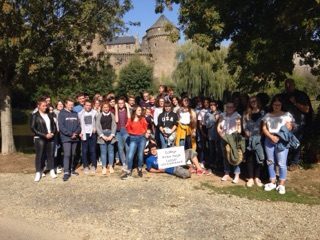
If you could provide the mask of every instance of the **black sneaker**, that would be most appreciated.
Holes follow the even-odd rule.
[[[63,177],[63,181],[68,181],[69,177],[70,179],[70,174],[69,173],[65,173]]]
[[[139,177],[143,177],[142,169],[139,169],[138,171],[138,175]]]
[[[125,174],[121,176],[121,180],[127,180],[132,178],[131,173],[125,173]]]
[[[78,173],[74,170],[72,170],[71,173],[72,176],[78,176],[80,174]]]

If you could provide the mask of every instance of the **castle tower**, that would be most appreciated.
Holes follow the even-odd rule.
[[[172,42],[169,38],[170,33],[166,29],[169,25],[174,26],[173,31],[180,31],[162,14],[157,21],[146,31],[146,35],[143,37],[142,44],[142,52],[148,52],[152,54],[152,58],[154,63],[154,76],[160,84],[161,78],[167,78],[171,79],[172,72],[173,72],[176,66],[176,59],[175,61],[177,46],[177,42]]]

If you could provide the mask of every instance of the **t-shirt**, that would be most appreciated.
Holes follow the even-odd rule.
[[[286,112],[281,115],[276,116],[271,114],[272,113],[267,113],[263,118],[262,120],[266,123],[268,130],[271,133],[278,133],[280,130],[282,126],[289,122],[294,122],[294,118],[293,117],[289,112]]]
[[[200,121],[201,125],[204,125],[202,126],[206,125],[205,122],[205,116],[208,111],[209,113],[209,110],[204,108],[202,109],[198,112],[198,115],[197,120]]]
[[[157,156],[151,155],[146,159],[146,163],[147,169],[149,172],[151,168],[158,170],[159,168],[158,164],[158,160]],[[174,173],[174,167],[170,168],[168,168],[164,169],[165,173],[167,173],[173,175]]]
[[[221,114],[222,120],[220,124],[222,127],[224,134],[231,134],[236,132],[237,130],[237,123],[238,119],[240,122],[241,116],[236,112],[234,112],[231,116],[227,116],[227,115],[225,112]]]
[[[48,131],[48,133],[51,133],[51,122],[49,117],[48,114],[44,113],[41,113],[39,110],[40,116],[44,119],[46,126],[46,127]]]
[[[158,107],[158,108],[155,109],[154,114],[154,122],[155,126],[158,126],[158,119],[159,115],[163,112],[163,108]]]
[[[86,112],[86,110],[83,114],[84,128],[84,132],[87,133],[91,134],[93,130],[93,120],[96,114],[96,112],[94,111]]]
[[[181,124],[185,125],[189,125],[191,122],[191,116],[189,111],[183,112],[185,111],[180,111],[179,114],[180,119],[179,120]]]
[[[142,135],[146,133],[147,129],[147,122],[143,116],[142,118],[137,121],[133,121],[129,118],[127,123],[126,128],[129,134],[134,135]]]
[[[158,126],[161,127],[173,129],[171,128],[175,125],[177,125],[178,117],[176,113],[172,112],[163,112],[159,115],[158,122]]]
[[[118,112],[118,117],[119,119],[117,125],[117,129],[119,132],[121,128],[125,128],[127,123],[128,118],[127,115],[127,109],[125,108],[121,109],[119,109]]]

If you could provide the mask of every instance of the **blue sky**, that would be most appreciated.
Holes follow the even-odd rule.
[[[128,35],[138,36],[140,39],[145,35],[145,31],[162,15],[160,14],[156,14],[155,11],[155,0],[132,0],[133,6],[134,8],[127,13],[124,18],[125,22],[129,22],[130,21],[135,22],[139,22],[142,24],[139,26],[129,26],[129,30],[127,34]],[[174,25],[178,26],[178,15],[179,9],[178,5],[174,5],[172,11],[165,9],[164,13],[163,13]]]
[[[160,14],[155,14],[155,0],[132,0],[133,5],[133,9],[130,10],[124,17],[125,22],[140,22],[141,26],[129,26],[129,31],[124,35],[128,35],[137,36],[138,34],[140,41],[144,35],[146,30],[162,15]],[[179,11],[179,6],[174,3],[172,11],[165,9],[163,13],[175,26],[179,27],[178,21]],[[231,42],[227,40],[222,42],[222,46],[228,46]],[[180,38],[180,43],[184,43],[184,37],[182,31],[180,34],[181,40]]]

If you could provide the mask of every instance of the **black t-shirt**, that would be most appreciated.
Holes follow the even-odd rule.
[[[178,115],[175,113],[171,111],[172,112],[163,112],[159,115],[158,120],[158,126],[161,127],[167,127],[171,129],[174,125],[177,125],[178,119]]]

